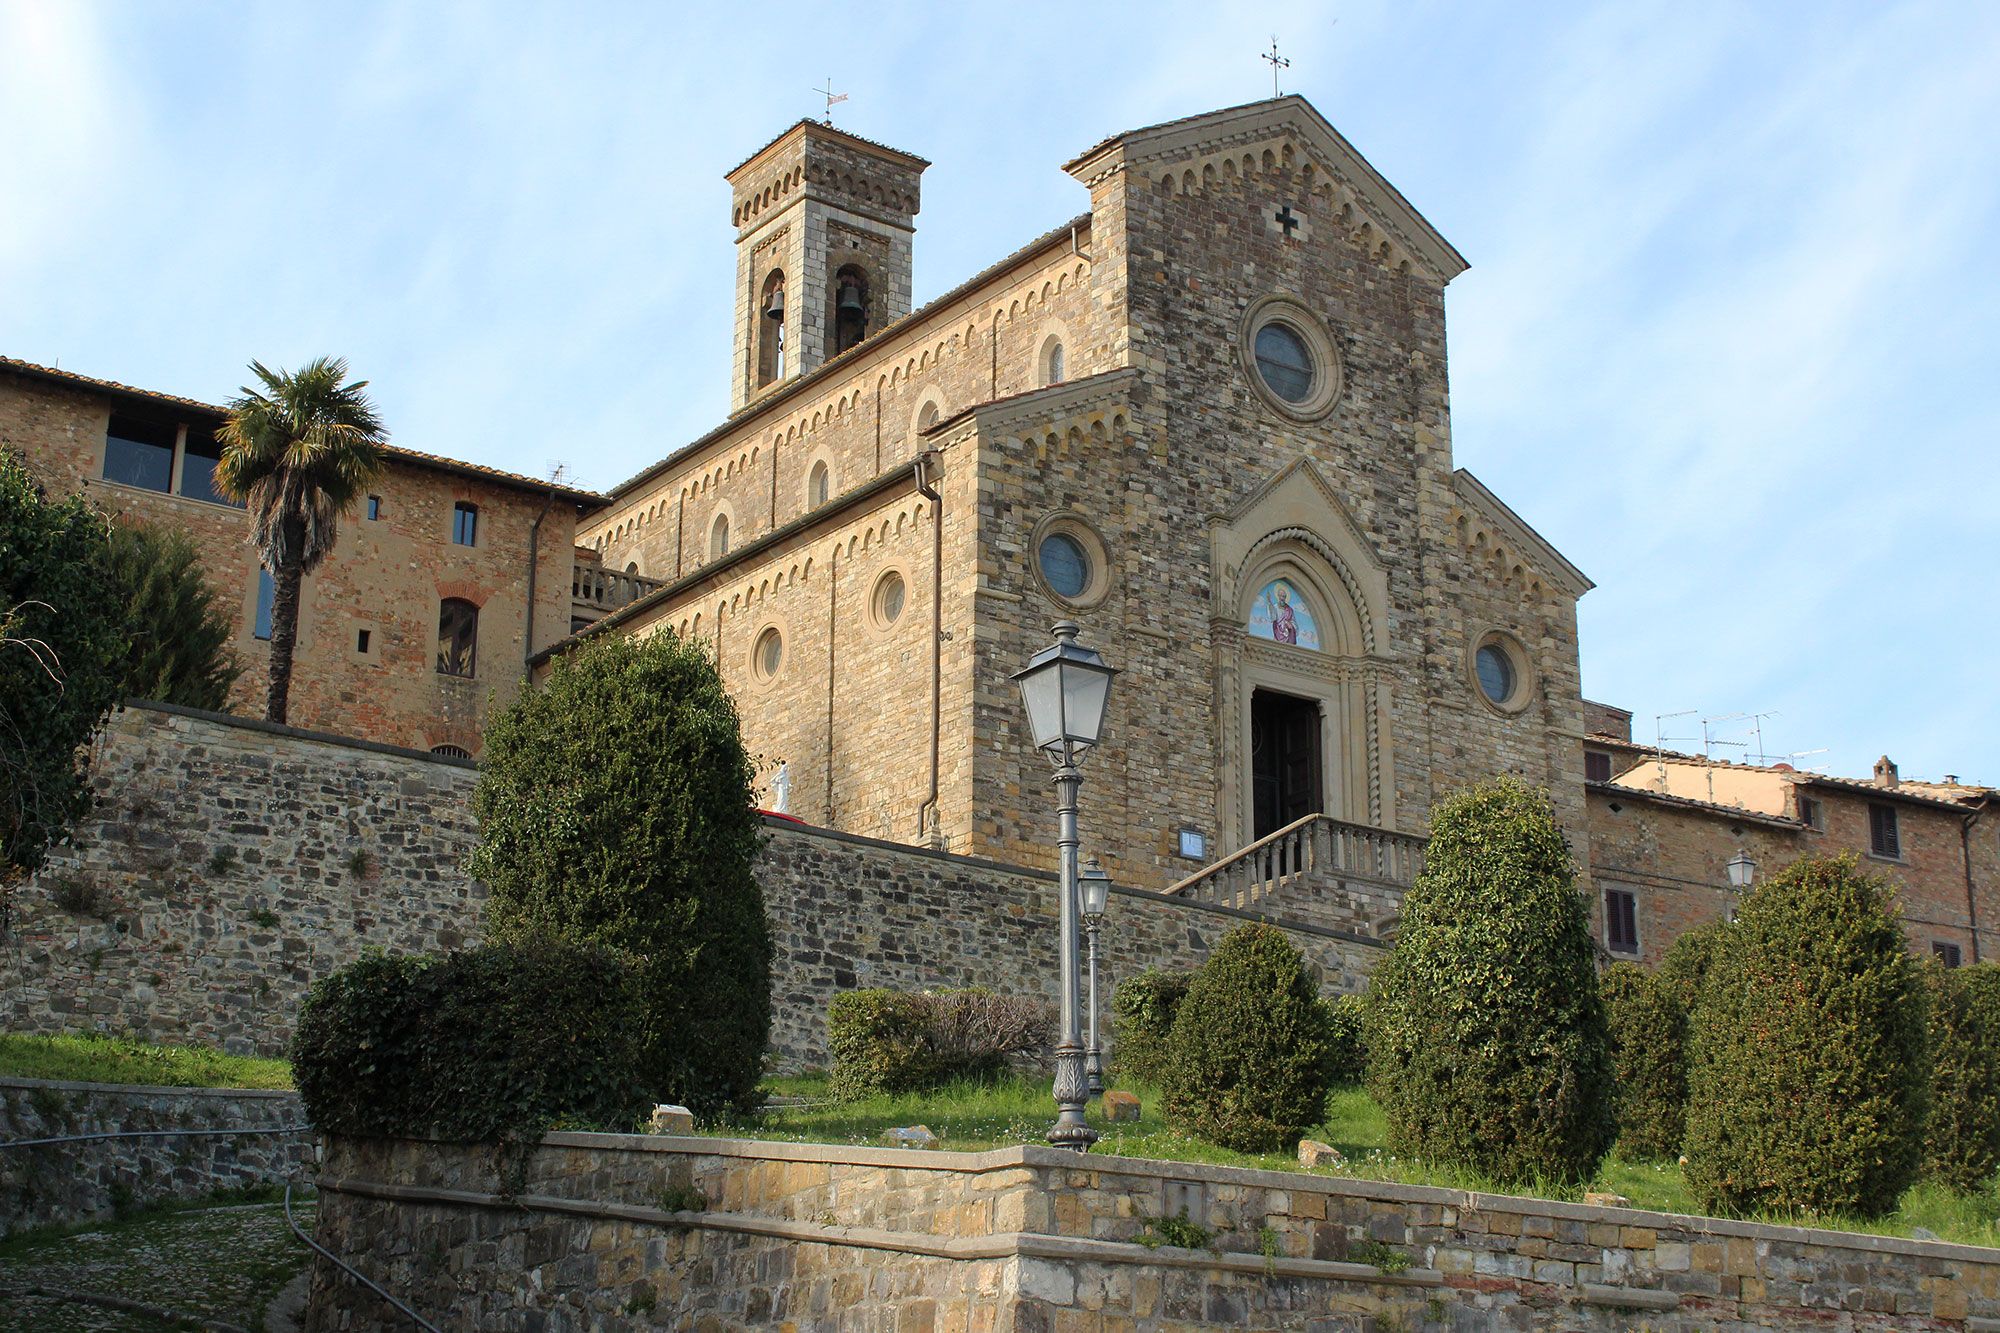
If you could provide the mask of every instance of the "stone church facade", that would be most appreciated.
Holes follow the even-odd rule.
[[[1452,458],[1442,294],[1465,261],[1309,104],[1290,96],[1114,136],[1067,164],[1090,209],[920,309],[909,311],[911,237],[924,161],[820,124],[797,124],[730,174],[739,250],[732,416],[719,428],[623,484],[578,527],[578,544],[644,593],[583,634],[675,631],[710,642],[768,779],[783,762],[792,812],[811,823],[1033,866],[1049,861],[1052,819],[1047,763],[1028,746],[1011,676],[1066,618],[1119,669],[1105,745],[1089,760],[1082,801],[1086,843],[1123,882],[1161,888],[1296,818],[1319,811],[1351,825],[1419,833],[1439,793],[1504,771],[1550,788],[1573,838],[1585,838],[1575,601],[1591,583]]]

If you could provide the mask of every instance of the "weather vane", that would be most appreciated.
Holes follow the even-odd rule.
[[[1278,38],[1273,34],[1271,49],[1268,53],[1261,54],[1259,58],[1271,64],[1274,98],[1280,95],[1279,82],[1279,70],[1285,68],[1289,68],[1291,63],[1290,59],[1281,57],[1278,53]]]
[[[832,79],[828,77],[826,88],[815,88],[811,90],[817,95],[825,99],[825,123],[829,125],[833,124],[831,112],[834,106],[848,100],[848,94],[837,94],[832,91]]]

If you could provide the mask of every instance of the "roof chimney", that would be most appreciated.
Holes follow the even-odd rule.
[[[1946,785],[1955,786],[1960,785],[1958,775],[1954,774],[1945,774],[1943,780]]]
[[[1887,788],[1896,788],[1899,784],[1899,777],[1896,764],[1885,755],[1877,760],[1873,772],[1876,785]]]

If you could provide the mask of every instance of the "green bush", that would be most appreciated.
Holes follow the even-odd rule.
[[[1194,970],[1152,969],[1121,981],[1112,992],[1112,1065],[1117,1080],[1159,1087],[1164,1083],[1164,1071],[1176,1012],[1196,974]]]
[[[1239,926],[1220,942],[1195,977],[1177,1008],[1162,1080],[1162,1108],[1173,1127],[1240,1152],[1282,1151],[1296,1143],[1302,1131],[1323,1121],[1330,1080],[1331,1043],[1326,1010],[1301,957],[1282,931],[1264,924]]]
[[[491,945],[441,956],[367,957],[315,983],[303,1005],[292,1048],[293,1076],[313,1125],[323,1132],[467,1142],[532,1141],[554,1123],[628,1131],[642,1117],[648,1102],[635,1074],[644,1011],[631,962],[607,950],[558,942],[526,946]]]
[[[234,612],[221,604],[205,579],[194,543],[183,531],[122,521],[109,524],[108,551],[112,588],[125,613],[124,654],[119,667],[126,696],[216,711],[226,708],[229,692],[240,673],[228,648],[235,631]]]
[[[1672,998],[1684,1011],[1691,1013],[1717,952],[1723,946],[1730,923],[1727,918],[1719,918],[1683,933],[1674,940],[1661,960],[1656,976],[1667,988]]]
[[[84,746],[122,694],[117,666],[122,619],[117,605],[103,594],[109,574],[106,552],[106,520],[74,496],[51,503],[14,452],[0,447],[0,885],[41,865],[49,847],[61,843],[91,804]]]
[[[558,657],[548,678],[501,714],[487,729],[480,777],[473,800],[482,838],[467,865],[489,888],[489,936],[506,942],[558,937],[615,948],[636,958],[648,1006],[640,1062],[646,1089],[656,1100],[683,1103],[704,1119],[755,1110],[770,1022],[771,944],[761,891],[752,870],[763,836],[751,795],[752,765],[740,738],[737,716],[705,647],[664,632],[643,640],[595,638]]]
[[[1797,1211],[1878,1216],[1891,1210],[1921,1164],[1929,1071],[1924,995],[1889,882],[1863,872],[1850,856],[1802,859],[1746,893],[1713,959],[1689,1023],[1687,1183],[1704,1209],[1727,1212]]]
[[[828,1041],[833,1060],[829,1088],[836,1097],[851,1098],[929,1090],[959,1078],[989,1079],[1004,1071],[1009,1057],[1044,1050],[1050,1042],[1050,1007],[1040,1002],[996,995],[984,989],[972,988],[910,994],[881,988],[836,994],[828,1011]]]
[[[1679,999],[1679,981],[1625,961],[1610,966],[1601,979],[1616,1081],[1615,1104],[1618,1153],[1627,1160],[1642,1161],[1677,1157],[1684,1139],[1686,1095],[1685,1054],[1687,1011]]]
[[[1986,964],[1952,970],[1929,962],[1922,967],[1929,989],[1929,1042],[1932,1055],[1931,1096],[1925,1138],[1925,1174],[1954,1188],[1969,1191],[1983,1185],[2000,1165],[2000,965]]]
[[[1449,795],[1434,810],[1425,868],[1405,898],[1399,940],[1375,973],[1366,1024],[1370,1088],[1385,1114],[1390,1151],[1421,1160],[1461,1165],[1504,1182],[1581,1181],[1593,1176],[1614,1135],[1609,1045],[1586,909],[1574,885],[1575,868],[1546,794],[1510,779]]]
[[[1322,1002],[1329,1039],[1328,1067],[1330,1080],[1335,1085],[1361,1084],[1366,1074],[1365,1014],[1366,997],[1349,994]]]

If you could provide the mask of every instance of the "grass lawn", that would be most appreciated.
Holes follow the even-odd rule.
[[[751,1133],[755,1137],[817,1142],[879,1144],[886,1128],[926,1124],[945,1150],[975,1151],[1021,1143],[1041,1143],[1054,1114],[1049,1083],[1014,1079],[988,1084],[957,1084],[934,1093],[833,1102],[823,1075],[770,1079],[766,1089],[776,1097],[804,1099],[809,1105],[774,1107]],[[1138,1123],[1107,1124],[1092,1107],[1090,1119],[1103,1136],[1092,1151],[1133,1157],[1247,1167],[1581,1201],[1583,1190],[1545,1183],[1508,1189],[1468,1171],[1400,1159],[1386,1153],[1387,1128],[1380,1110],[1362,1088],[1338,1088],[1329,1099],[1329,1119],[1306,1136],[1331,1144],[1347,1158],[1345,1166],[1304,1171],[1291,1154],[1244,1155],[1175,1132],[1158,1116],[1156,1091],[1138,1088],[1144,1116]],[[1921,1228],[1946,1241],[2000,1247],[2000,1193],[1991,1185],[1976,1194],[1958,1194],[1935,1185],[1919,1184],[1906,1192],[1896,1213],[1875,1221],[1771,1215],[1757,1220],[1908,1237]],[[1676,1163],[1633,1163],[1611,1158],[1589,1188],[1623,1195],[1639,1208],[1678,1213],[1699,1213]]]
[[[38,1036],[0,1034],[0,1075],[47,1079],[164,1086],[287,1089],[293,1087],[289,1063],[281,1060],[233,1056],[205,1048],[151,1045],[136,1041],[97,1036]]]

